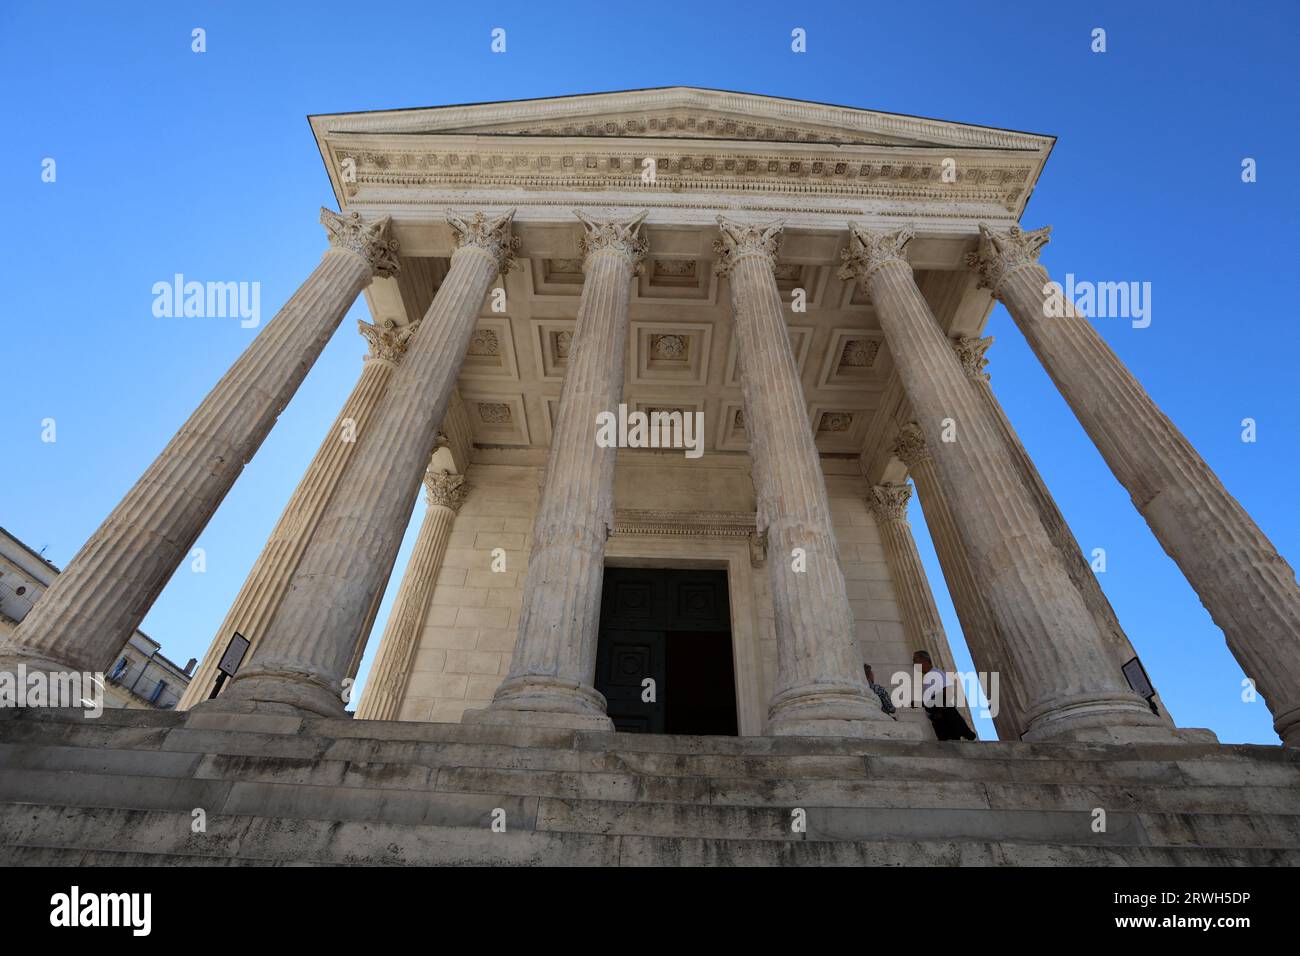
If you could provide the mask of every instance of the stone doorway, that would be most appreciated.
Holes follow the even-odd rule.
[[[608,713],[618,731],[663,734],[738,735],[738,727],[727,574],[721,570],[606,567],[604,579],[595,686],[608,700]]]

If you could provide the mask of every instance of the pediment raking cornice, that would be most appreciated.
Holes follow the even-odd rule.
[[[352,133],[384,134],[614,136],[738,139],[779,142],[819,142],[1039,151],[1050,146],[1053,138],[1034,134],[752,94],[679,87],[671,88],[432,108],[316,116],[311,119],[319,134]]]

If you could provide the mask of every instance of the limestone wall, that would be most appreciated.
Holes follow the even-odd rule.
[[[465,709],[485,706],[508,670],[514,644],[541,470],[530,457],[515,465],[504,455],[471,466],[467,475],[472,487],[457,517],[413,663],[400,712],[402,721],[458,721]],[[608,544],[610,564],[723,567],[729,573],[741,733],[761,733],[777,674],[777,655],[768,568],[750,566],[748,540],[741,538],[615,535]],[[879,534],[864,501],[865,484],[853,461],[824,458],[831,507],[856,628],[855,639],[863,660],[872,663],[882,684],[895,669],[910,669],[912,649],[906,642]],[[616,508],[687,512],[753,512],[754,494],[746,455],[711,454],[689,461],[678,453],[621,452],[615,482]],[[492,571],[493,550],[504,551],[506,570]]]

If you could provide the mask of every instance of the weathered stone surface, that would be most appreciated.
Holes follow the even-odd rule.
[[[359,437],[356,451],[295,571],[289,589],[256,650],[217,700],[197,704],[199,710],[228,711],[248,704],[268,713],[344,715],[342,683],[353,660],[362,626],[391,571],[447,406],[478,314],[493,278],[510,267],[517,242],[510,234],[512,212],[490,220],[480,214],[467,220],[449,212],[447,217],[459,240],[447,275],[407,349],[372,425]]]
[[[391,274],[396,268],[396,247],[388,232],[388,217],[365,223],[357,213],[344,217],[322,209],[322,218],[332,242],[320,264],[209,393],[179,431],[52,584],[0,650],[0,669],[17,667],[105,671],[140,622],[268,433],[356,298],[375,274]]]
[[[1288,746],[1300,747],[1300,592],[1294,570],[1092,326],[1071,304],[1035,259],[1048,240],[1048,227],[1024,234],[1018,227],[999,234],[981,226],[980,248],[971,261],[980,268],[982,282],[1003,302],[1055,384],[1165,550],[1178,565],[1227,639],[1228,646],[1269,706],[1277,733]]]
[[[787,332],[784,310],[774,273],[782,224],[750,225],[719,217],[718,269],[729,281],[746,423],[756,497],[759,533],[766,533],[778,656],[778,675],[768,714],[768,733],[777,735],[898,737],[919,736],[919,728],[889,719],[867,686],[853,641],[854,622],[831,520],[825,481],[807,418],[802,386]]]
[[[192,678],[177,708],[185,711],[207,698],[217,677],[217,667],[233,635],[237,633],[251,641],[245,659],[253,654],[289,587],[290,579],[357,447],[357,437],[364,434],[387,388],[388,381],[418,323],[386,330],[361,322],[361,331],[371,345],[358,380],[299,483]]]
[[[946,338],[916,285],[904,250],[914,235],[911,228],[878,234],[853,226],[843,276],[857,278],[874,303],[906,392],[930,450],[978,585],[1006,642],[1003,681],[1014,680],[1022,687],[1025,703],[1025,736],[1040,739],[1072,735],[1092,727],[1163,725],[1127,685],[1106,654],[1096,622],[1069,577],[1061,557],[1048,536],[983,402],[971,389]]]
[[[613,526],[614,471],[618,449],[596,442],[597,416],[617,414],[623,391],[631,283],[648,248],[640,232],[645,212],[625,221],[596,221],[577,213],[585,228],[582,242],[584,279],[570,354],[535,521],[516,640],[508,674],[487,709],[466,712],[466,721],[612,731],[604,697],[594,689],[605,545]]]
[[[992,717],[1001,740],[1018,740],[1024,731],[1024,689],[1018,681],[1006,679],[1012,675],[1005,639],[972,570],[967,548],[940,479],[924,433],[915,422],[901,426],[892,451],[907,467],[916,487],[928,530],[969,652],[981,671],[1000,674],[997,714]]]
[[[0,724],[0,861],[8,865],[344,864],[615,865],[730,863],[737,865],[885,864],[1042,865],[1296,865],[1300,860],[1300,762],[1281,748],[1191,744],[1063,745],[1019,743],[953,744],[846,738],[690,738],[538,731],[502,726],[425,725],[310,719],[283,733],[244,718],[230,729],[191,730],[167,714],[150,714],[155,733],[138,721],[97,727],[70,714],[24,712]],[[1107,831],[1094,835],[1090,823],[1095,807],[1107,811]],[[195,807],[206,813],[206,833],[191,831]],[[796,809],[805,811],[806,830],[791,829]],[[503,811],[505,832],[493,829]]]
[[[1136,650],[1122,627],[1114,610],[1101,588],[1098,577],[1087,560],[1048,488],[993,391],[989,374],[983,370],[988,361],[983,356],[993,341],[992,337],[981,338],[961,337],[951,343],[965,373],[975,391],[988,408],[993,422],[1003,439],[1011,459],[1033,501],[1044,528],[1055,545],[1072,580],[1095,620],[1114,667],[1121,668],[1136,655]],[[1164,722],[1171,727],[1174,723],[1158,693],[1153,699]]]
[[[456,515],[469,489],[465,477],[432,470],[432,465],[425,475],[427,507],[406,569],[392,608],[357,711],[358,719],[397,720],[412,660]]]

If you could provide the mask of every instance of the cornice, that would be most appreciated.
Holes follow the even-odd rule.
[[[310,118],[319,136],[342,132],[441,133],[474,131],[504,133],[553,125],[581,125],[585,136],[587,126],[600,120],[601,133],[620,134],[625,115],[671,110],[728,114],[740,125],[797,127],[808,133],[823,133],[845,140],[853,138],[912,141],[924,145],[1037,151],[1050,148],[1054,138],[1036,134],[754,94],[682,87],[395,111],[321,115]],[[608,122],[617,125],[614,130],[603,129]]]
[[[614,514],[611,535],[620,536],[660,535],[744,538],[748,539],[751,567],[761,567],[766,561],[767,533],[758,531],[756,513],[750,512],[695,511],[687,512],[646,509],[617,509]]]
[[[688,512],[645,509],[616,509],[614,519],[613,533],[631,535],[645,534],[723,537],[745,537],[756,531],[756,515],[752,512],[734,512],[704,511]]]
[[[480,139],[455,144],[431,142],[423,148],[379,139],[350,137],[329,142],[325,156],[349,203],[373,191],[483,188],[541,190],[637,190],[649,195],[688,192],[756,193],[989,205],[1014,211],[1023,203],[1036,170],[1037,158],[996,155],[963,158],[953,182],[945,181],[942,155],[920,153],[884,155],[869,148],[831,149],[810,145],[794,148],[768,143],[677,143],[668,151],[661,142],[645,141],[640,145],[597,140],[498,144]],[[641,174],[645,158],[656,159],[655,180],[647,183]],[[337,174],[344,162],[352,169],[346,181]]]

